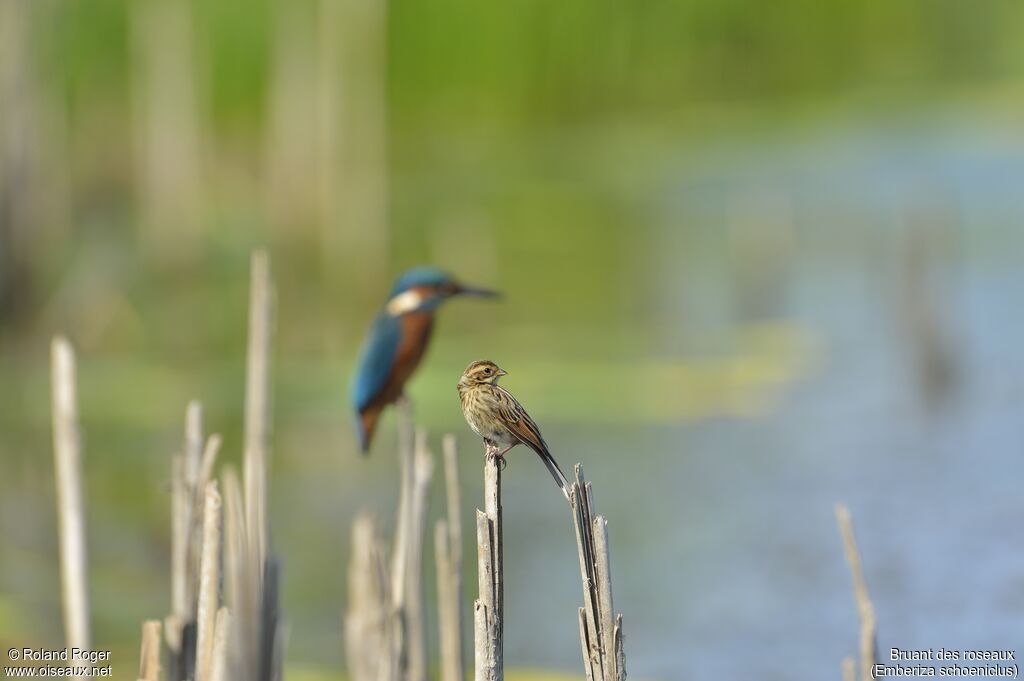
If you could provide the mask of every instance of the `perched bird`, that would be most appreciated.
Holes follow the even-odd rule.
[[[496,292],[462,285],[445,272],[431,267],[420,267],[405,271],[396,281],[383,308],[378,313],[363,344],[352,385],[352,399],[356,412],[355,424],[362,453],[367,454],[380,415],[384,407],[396,401],[403,394],[404,386],[419,365],[429,343],[436,309],[445,301],[454,296],[463,295],[491,298],[498,296]]]
[[[503,460],[504,455],[517,444],[524,444],[536,452],[549,470],[565,497],[569,499],[569,483],[550,452],[536,423],[521,405],[508,391],[497,385],[498,379],[508,373],[489,360],[479,360],[471,363],[464,372],[457,385],[464,417],[472,430],[482,437],[487,449],[487,455]]]

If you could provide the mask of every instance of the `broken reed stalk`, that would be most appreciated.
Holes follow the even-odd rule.
[[[169,675],[172,680],[180,681],[194,677],[196,600],[201,540],[201,523],[203,499],[197,486],[197,480],[200,474],[203,445],[202,406],[194,399],[186,408],[183,451],[172,459],[171,615],[166,619],[165,632],[170,656]]]
[[[409,526],[406,562],[406,633],[408,645],[408,666],[405,678],[409,681],[427,681],[426,638],[423,604],[423,557],[430,484],[433,473],[433,458],[427,447],[426,431],[420,430],[416,433],[412,485],[410,499]]]
[[[216,618],[219,609],[222,541],[221,498],[218,492],[216,481],[210,481],[205,488],[205,502],[203,518],[201,557],[199,579],[197,613],[197,641],[196,648],[195,681],[208,681],[212,669]]]
[[[435,554],[437,578],[440,651],[440,681],[464,681],[462,625],[462,539],[456,441],[453,435],[447,434],[443,440],[447,509],[446,519],[438,520],[435,527]]]
[[[387,647],[387,627],[390,620],[391,600],[386,551],[383,541],[380,537],[374,517],[369,512],[360,512],[353,521],[351,541],[352,551],[348,574],[348,608],[344,620],[344,631],[348,671],[353,681],[379,681],[379,672]]]
[[[400,406],[400,446],[399,457],[401,481],[393,551],[389,571],[387,553],[372,516],[361,512],[352,524],[352,555],[349,570],[349,604],[345,619],[345,642],[350,674],[355,681],[426,681],[426,637],[422,603],[423,557],[429,487],[433,473],[433,458],[427,447],[425,432],[415,432],[410,405],[404,399]]]
[[[229,643],[232,649],[229,662],[229,668],[243,678],[248,674],[255,675],[256,666],[254,660],[238,653],[237,648],[244,643],[258,637],[256,622],[257,610],[253,595],[257,588],[254,571],[249,566],[244,504],[244,499],[238,474],[233,467],[227,467],[222,474],[224,493],[223,498],[225,585],[227,597],[233,616],[234,625],[231,630]]]
[[[623,642],[622,615],[614,615],[606,519],[601,516],[595,516],[591,484],[585,482],[581,464],[577,464],[570,496],[578,550],[585,607],[579,608],[579,621],[582,650],[587,681],[625,681],[626,675]]]
[[[221,439],[219,435],[211,435],[204,445],[202,405],[194,399],[187,405],[185,422],[183,451],[172,459],[171,614],[166,618],[164,632],[169,651],[169,678],[175,681],[196,678],[196,642],[200,593],[201,560],[204,549],[204,522],[206,499],[206,485],[215,465]]]
[[[400,481],[399,502],[396,520],[394,543],[392,551],[392,581],[391,588],[392,596],[396,603],[404,606],[406,585],[407,554],[409,539],[408,534],[413,523],[410,516],[412,505],[412,492],[414,476],[415,440],[415,426],[411,402],[404,396],[398,400],[399,432],[399,469]]]
[[[278,564],[269,554],[269,528],[267,508],[267,473],[270,425],[270,352],[273,309],[273,292],[268,255],[261,251],[253,254],[251,261],[251,286],[250,293],[243,460],[244,498],[238,488],[237,478],[225,479],[225,491],[231,494],[227,515],[230,538],[228,542],[228,579],[233,627],[229,676],[254,681],[271,681],[281,678],[283,643],[278,625]]]
[[[66,646],[90,649],[90,632],[86,541],[81,462],[82,457],[77,408],[75,358],[71,344],[62,337],[54,337],[51,347],[52,383],[52,417],[58,522],[59,526],[62,599]]]
[[[138,681],[158,681],[160,676],[161,624],[159,620],[149,620],[142,623],[142,638],[140,654],[140,664],[138,676]]]
[[[269,260],[266,252],[258,251],[252,255],[245,404],[244,457],[245,510],[250,543],[251,558],[258,564],[263,565],[267,554],[266,468],[269,431],[270,369],[270,355],[272,304],[272,287],[270,279]]]
[[[253,254],[246,392],[244,466],[245,494],[234,470],[227,469],[223,478],[224,495],[223,504],[213,475],[222,438],[213,434],[204,442],[201,404],[194,400],[187,407],[183,451],[172,459],[171,611],[163,632],[169,648],[169,680],[174,681],[224,681],[228,678],[256,681],[279,681],[284,643],[278,625],[278,564],[268,557],[267,482],[267,458],[269,426],[269,359],[272,309],[272,287],[266,253]],[[159,623],[148,622],[143,625],[141,680],[156,679],[159,673]],[[235,617],[222,605],[221,586],[223,580]]]
[[[221,606],[216,613],[209,679],[211,681],[227,681],[227,644],[231,622],[230,612],[227,607]]]
[[[398,401],[399,430],[399,463],[400,487],[393,548],[391,558],[390,587],[386,602],[382,649],[377,653],[380,660],[379,678],[383,681],[398,681],[406,678],[410,661],[407,608],[407,596],[410,577],[410,533],[414,524],[412,515],[415,472],[415,429],[411,402],[405,396]]]
[[[474,605],[475,681],[503,681],[503,551],[501,493],[501,473],[499,459],[488,455],[484,457],[484,481],[485,511],[476,510],[476,522],[478,561],[478,597]]]
[[[874,609],[868,593],[858,548],[856,542],[850,511],[844,504],[836,504],[835,511],[838,527],[842,538],[846,559],[851,572],[854,596],[858,611],[860,623],[860,681],[870,681],[874,678],[873,667],[877,661],[876,638],[876,623]]]

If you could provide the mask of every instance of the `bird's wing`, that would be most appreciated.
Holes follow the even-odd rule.
[[[400,341],[401,329],[399,320],[381,312],[374,321],[365,340],[361,350],[352,386],[352,402],[357,412],[363,413],[382,392],[386,385],[394,364]],[[361,421],[357,418],[361,439],[365,448],[367,434],[363,430]]]
[[[370,442],[381,408],[380,404],[374,407],[374,401],[383,391],[391,372],[401,336],[401,326],[396,318],[382,311],[377,317],[359,352],[359,360],[355,370],[355,377],[352,383],[352,404],[355,408],[355,430],[359,437],[359,451],[365,454],[370,451]]]
[[[498,416],[508,430],[515,438],[535,451],[540,457],[564,495],[568,500],[570,495],[569,483],[551,453],[541,434],[539,427],[522,406],[510,393],[499,386],[495,386],[495,391],[498,403]]]
[[[498,414],[500,419],[514,437],[524,444],[537,451],[547,451],[547,446],[536,423],[517,400],[507,391],[499,386],[494,386],[498,404]]]

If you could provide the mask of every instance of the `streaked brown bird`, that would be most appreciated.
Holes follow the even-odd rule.
[[[457,386],[464,416],[471,429],[482,437],[486,447],[488,456],[504,460],[504,455],[517,444],[524,444],[536,452],[549,470],[565,497],[569,499],[569,486],[568,481],[551,454],[536,423],[517,400],[505,389],[497,385],[498,379],[508,373],[489,360],[479,360],[471,363],[464,372]]]

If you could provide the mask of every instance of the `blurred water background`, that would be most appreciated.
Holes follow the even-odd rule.
[[[169,472],[188,398],[204,401],[208,429],[225,434],[227,461],[239,460],[249,251],[265,244],[271,251],[278,295],[271,514],[275,542],[283,558],[289,670],[339,673],[349,523],[357,509],[371,506],[389,523],[397,492],[394,419],[388,416],[371,459],[359,459],[349,424],[348,375],[365,326],[401,268],[428,261],[507,294],[499,304],[460,300],[443,310],[431,353],[410,390],[423,426],[460,434],[466,500],[480,499],[478,447],[460,417],[453,384],[468,361],[489,356],[511,372],[505,383],[536,416],[563,467],[582,460],[609,523],[617,606],[626,616],[629,673],[638,679],[838,678],[840,660],[857,647],[856,613],[831,508],[840,499],[852,507],[879,622],[880,646],[1014,648],[1024,630],[1024,568],[1021,430],[1024,273],[1024,129],[1024,5],[1016,3],[681,0],[672,3],[518,2],[507,4],[358,0],[136,1],[1,0],[0,31],[0,640],[21,645],[57,645],[60,631],[49,414],[48,338],[66,332],[78,347],[95,640],[114,652],[115,674],[133,674],[140,621],[168,612]],[[506,662],[513,667],[580,674],[575,609],[580,599],[571,525],[562,502],[533,456],[516,450],[506,475]]]

